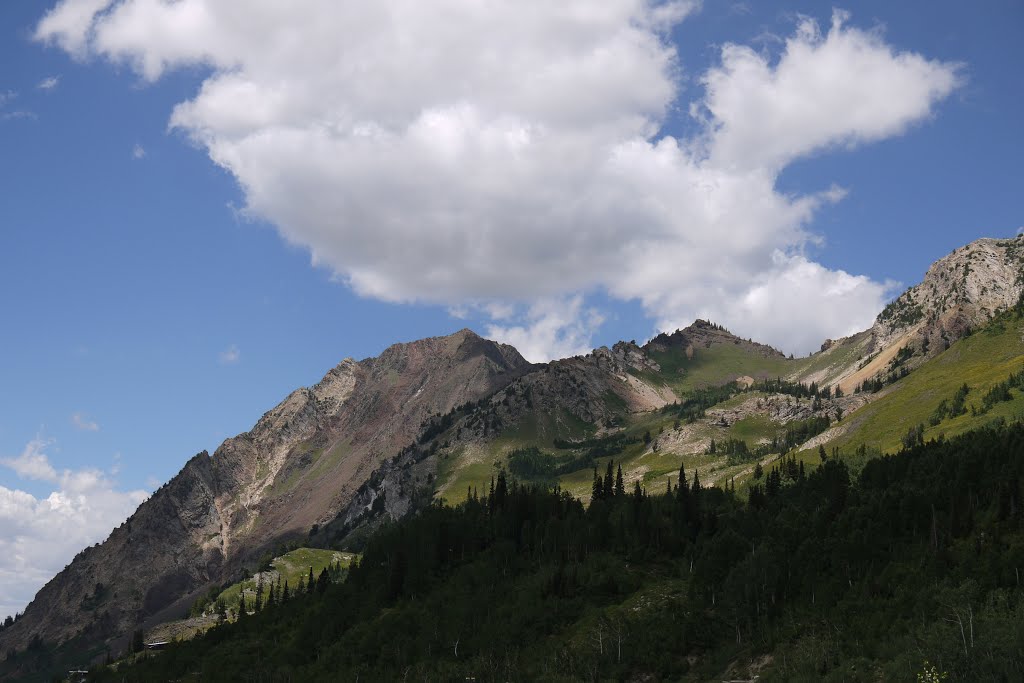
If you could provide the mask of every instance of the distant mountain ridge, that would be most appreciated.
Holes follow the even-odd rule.
[[[40,591],[14,626],[0,632],[0,651],[24,647],[34,635],[57,643],[79,635],[98,640],[123,637],[139,625],[161,619],[164,612],[180,609],[198,589],[230,579],[243,565],[287,538],[303,537],[316,522],[331,518],[384,458],[414,439],[427,417],[493,393],[532,367],[514,348],[483,339],[468,329],[450,335],[393,345],[377,357],[362,361],[344,360],[313,387],[296,390],[264,415],[250,431],[226,440],[211,457],[205,451],[190,459],[178,474],[158,490],[101,544],[85,549]]]
[[[314,386],[295,390],[245,433],[227,440],[212,454],[198,453],[103,543],[85,550],[39,592],[15,626],[0,632],[0,651],[24,647],[34,635],[58,643],[80,635],[89,641],[121,643],[132,630],[174,617],[208,586],[230,580],[286,540],[306,537],[317,524],[313,539],[323,544],[370,532],[381,520],[401,517],[439,495],[456,500],[470,487],[482,485],[515,449],[542,447],[576,468],[564,485],[578,492],[589,488],[589,462],[575,443],[600,445],[634,430],[628,479],[647,482],[679,467],[666,454],[696,457],[724,435],[752,433],[751,440],[771,438],[766,422],[782,428],[824,419],[827,424],[875,399],[873,395],[850,396],[859,384],[892,371],[894,357],[909,371],[1020,299],[1024,286],[1024,239],[978,240],[935,262],[921,284],[909,289],[882,312],[870,330],[830,343],[808,358],[788,359],[775,348],[738,337],[703,319],[671,334],[659,334],[642,346],[627,341],[547,364],[529,364],[514,348],[481,338],[470,330],[389,347],[376,358],[343,361]],[[829,389],[827,396],[793,397],[781,386],[729,404],[730,392],[775,378]],[[715,408],[695,423],[685,404],[701,394]],[[746,476],[753,463],[721,470],[720,477]]]

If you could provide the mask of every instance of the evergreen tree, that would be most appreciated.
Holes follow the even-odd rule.
[[[247,613],[247,607],[245,601],[244,591],[241,591],[239,596],[238,615],[238,619],[241,620],[248,616]]]
[[[620,498],[625,496],[625,490],[622,469],[620,464],[617,469],[616,477],[615,482],[615,493],[616,497]]]
[[[326,591],[328,586],[330,583],[330,577],[327,568],[324,568],[321,572],[317,580],[316,589],[318,593],[322,594]]]
[[[693,481],[692,486],[692,493],[696,494],[701,491],[701,486],[699,478],[699,473],[695,468]]]
[[[282,592],[281,596],[281,600],[282,604],[288,602],[290,597],[289,592],[289,585],[288,581],[285,581]]]
[[[753,473],[753,478],[758,481],[764,475],[763,468],[759,460],[755,465]]]
[[[685,469],[685,465],[681,464],[680,466],[677,485],[677,494],[680,501],[684,500],[688,492],[688,484]]]
[[[141,652],[145,648],[144,635],[143,630],[134,630],[131,643],[131,651],[134,653]]]
[[[824,463],[828,461],[828,455],[825,448],[823,444],[820,444],[819,447],[818,452],[821,462]]]
[[[508,497],[508,489],[507,476],[503,467],[498,474],[495,488],[494,501],[496,508],[503,508]]]
[[[611,499],[614,494],[614,479],[613,462],[610,458],[607,464],[606,473],[603,482],[603,497],[606,499]]]
[[[307,581],[306,586],[306,593],[311,595],[315,587],[315,580],[313,570],[311,566],[309,569]]]
[[[600,500],[603,498],[603,484],[601,478],[599,477],[597,468],[595,464],[593,475],[592,494],[592,502]]]

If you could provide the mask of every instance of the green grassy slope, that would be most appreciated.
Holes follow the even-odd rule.
[[[437,477],[439,496],[452,505],[465,500],[468,490],[475,487],[480,492],[485,491],[502,466],[506,466],[508,453],[514,449],[534,446],[553,454],[555,439],[580,440],[592,437],[599,426],[582,422],[568,413],[552,415],[537,411],[488,442],[465,445],[440,454]],[[742,376],[761,378],[785,377],[801,370],[808,359],[793,360],[765,354],[742,342],[736,343],[716,343],[709,347],[696,347],[689,358],[683,348],[649,352],[650,358],[659,364],[660,370],[631,371],[638,377],[653,386],[667,387],[683,399],[699,388],[723,385]],[[680,465],[714,469],[713,480],[723,481],[746,468],[726,466],[724,458],[707,458],[700,452],[671,450],[653,454],[644,443],[633,443],[614,455],[600,458],[595,462],[602,471],[609,457],[622,466],[628,482],[639,479],[644,486],[662,487],[667,475],[677,473]],[[705,424],[689,425],[689,429],[702,439],[744,438],[754,443],[758,439],[772,437],[781,426],[751,419],[727,429]],[[620,400],[621,406],[609,401],[609,406],[617,409],[619,423],[630,438],[640,439],[646,431],[654,434],[673,429],[675,417],[656,412],[631,414]],[[558,483],[574,495],[589,499],[593,468],[588,467],[559,476]]]
[[[697,388],[719,385],[743,376],[750,376],[756,379],[788,375],[796,369],[798,361],[777,357],[768,357],[739,345],[717,344],[709,348],[695,348],[692,358],[687,358],[683,350],[651,351],[649,355],[662,368],[657,377],[680,395]]]
[[[861,445],[887,452],[899,450],[903,436],[913,427],[923,423],[925,440],[942,436],[949,437],[974,429],[1001,417],[1009,421],[1024,417],[1024,394],[1014,389],[1012,401],[997,404],[990,412],[981,414],[981,398],[993,385],[1006,379],[1009,374],[1024,369],[1024,320],[1006,316],[961,341],[885,390],[885,395],[846,417],[842,422],[845,432],[831,443],[847,454]],[[964,382],[971,388],[966,400],[967,414],[945,419],[935,426],[929,425],[929,419],[942,399],[950,400]],[[978,412],[972,415],[972,405]]]
[[[1024,393],[1014,389],[1014,400],[998,404],[981,415],[981,398],[987,390],[1024,366],[1024,321],[1007,315],[950,348],[884,391],[878,399],[838,422],[841,433],[830,444],[850,456],[862,445],[874,452],[895,452],[910,428],[924,423],[924,439],[954,436],[1001,418],[1011,421],[1024,416]],[[755,458],[738,459],[706,454],[705,447],[692,444],[739,438],[752,449],[760,442],[784,434],[786,426],[758,416],[746,418],[726,428],[706,420],[678,425],[673,414],[656,411],[621,415],[620,425],[631,442],[618,451],[595,459],[591,465],[557,476],[557,483],[572,494],[589,501],[594,464],[602,474],[609,458],[622,467],[629,488],[635,480],[651,491],[663,490],[667,478],[675,478],[681,464],[690,472],[699,471],[703,483],[721,486],[734,478],[741,489],[752,480]],[[857,337],[826,352],[795,360],[763,355],[740,344],[716,344],[709,348],[696,348],[691,359],[679,348],[649,354],[660,366],[660,372],[644,371],[639,376],[651,383],[670,387],[683,399],[699,388],[721,385],[745,374],[754,377],[803,377],[855,360],[863,340]],[[493,477],[508,464],[508,455],[513,449],[535,446],[544,454],[563,456],[568,452],[554,447],[555,439],[576,440],[592,438],[598,427],[559,416],[533,415],[492,441],[465,446],[441,456],[437,481],[444,485],[441,497],[450,503],[462,502],[469,487],[484,493]],[[943,399],[949,401],[963,382],[970,386],[966,413],[930,426],[929,418]],[[688,437],[681,442],[668,438],[668,445],[656,450],[641,441],[645,434],[675,436],[677,430]],[[820,463],[816,448],[796,456],[812,468]],[[731,409],[756,394],[743,393],[718,405]],[[766,470],[775,457],[761,458]],[[567,451],[580,456],[585,449]]]
[[[283,584],[287,581],[293,591],[301,579],[308,576],[311,567],[314,575],[318,576],[323,569],[336,562],[340,562],[343,568],[349,567],[355,555],[351,553],[312,548],[298,548],[272,560],[271,565]],[[227,587],[216,597],[232,610],[236,609],[239,601],[239,595],[244,591],[247,603],[251,604],[255,596],[259,579],[252,577]]]

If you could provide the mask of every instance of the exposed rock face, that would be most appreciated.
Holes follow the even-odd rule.
[[[1011,239],[980,239],[956,250],[932,264],[921,283],[907,290],[884,309],[870,329],[839,341],[828,340],[821,348],[824,359],[835,358],[834,364],[795,378],[806,382],[815,381],[821,384],[839,384],[847,393],[863,381],[886,375],[898,369],[912,369],[930,357],[940,353],[971,330],[983,325],[996,314],[1015,305],[1024,291],[1024,235]],[[897,357],[905,346],[907,356]]]
[[[343,361],[313,387],[296,390],[258,421],[251,431],[226,440],[211,457],[205,451],[194,457],[102,544],[88,548],[39,592],[15,626],[0,633],[0,651],[24,646],[34,634],[54,643],[82,634],[97,641],[125,635],[143,621],[198,588],[233,577],[243,565],[284,540],[306,535],[312,525],[334,518],[374,469],[415,439],[428,417],[449,412],[454,406],[486,397],[510,384],[532,367],[514,348],[485,340],[467,329],[451,335],[391,346],[375,359]]]
[[[799,398],[784,394],[752,395],[738,405],[729,408],[715,407],[708,409],[706,413],[707,420],[714,424],[726,427],[747,418],[756,416],[763,417],[777,424],[784,424],[813,417],[827,417],[832,421],[838,420],[842,415],[853,411],[868,402],[868,397],[859,395],[837,398],[819,399],[817,410],[813,398]]]
[[[871,330],[876,349],[886,348],[909,332],[914,332],[917,344],[925,344],[924,352],[931,355],[942,351],[968,331],[985,323],[995,314],[1016,304],[1024,288],[1024,235],[1013,239],[1001,240],[988,238],[975,241],[936,261],[928,270],[923,281],[905,292],[880,314]]]

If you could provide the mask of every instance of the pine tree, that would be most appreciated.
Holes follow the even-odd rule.
[[[615,484],[615,493],[616,497],[620,498],[625,496],[625,490],[622,469],[620,464],[617,470]]]
[[[306,593],[311,595],[315,587],[315,580],[312,567],[310,567],[309,570],[308,577],[306,585]]]
[[[244,591],[240,592],[238,610],[238,619],[241,620],[248,616],[245,601]]]
[[[503,467],[498,474],[495,489],[495,506],[498,508],[503,508],[508,496],[508,489],[507,476]]]
[[[282,604],[288,602],[290,597],[289,592],[289,585],[287,581],[285,581],[284,586],[282,591],[281,600]]]
[[[603,499],[603,486],[601,478],[599,477],[597,468],[595,464],[593,475],[592,494],[592,502]]]
[[[701,486],[699,478],[699,472],[695,469],[692,487],[692,493],[696,494],[701,490]]]
[[[607,464],[606,473],[603,482],[603,497],[606,499],[611,499],[614,494],[614,479],[613,462],[610,458]]]
[[[133,634],[131,644],[131,652],[141,652],[145,647],[143,630],[136,630]]]
[[[688,493],[688,484],[685,469],[685,465],[681,463],[679,471],[677,487],[677,494],[680,501],[683,501],[686,497]]]

